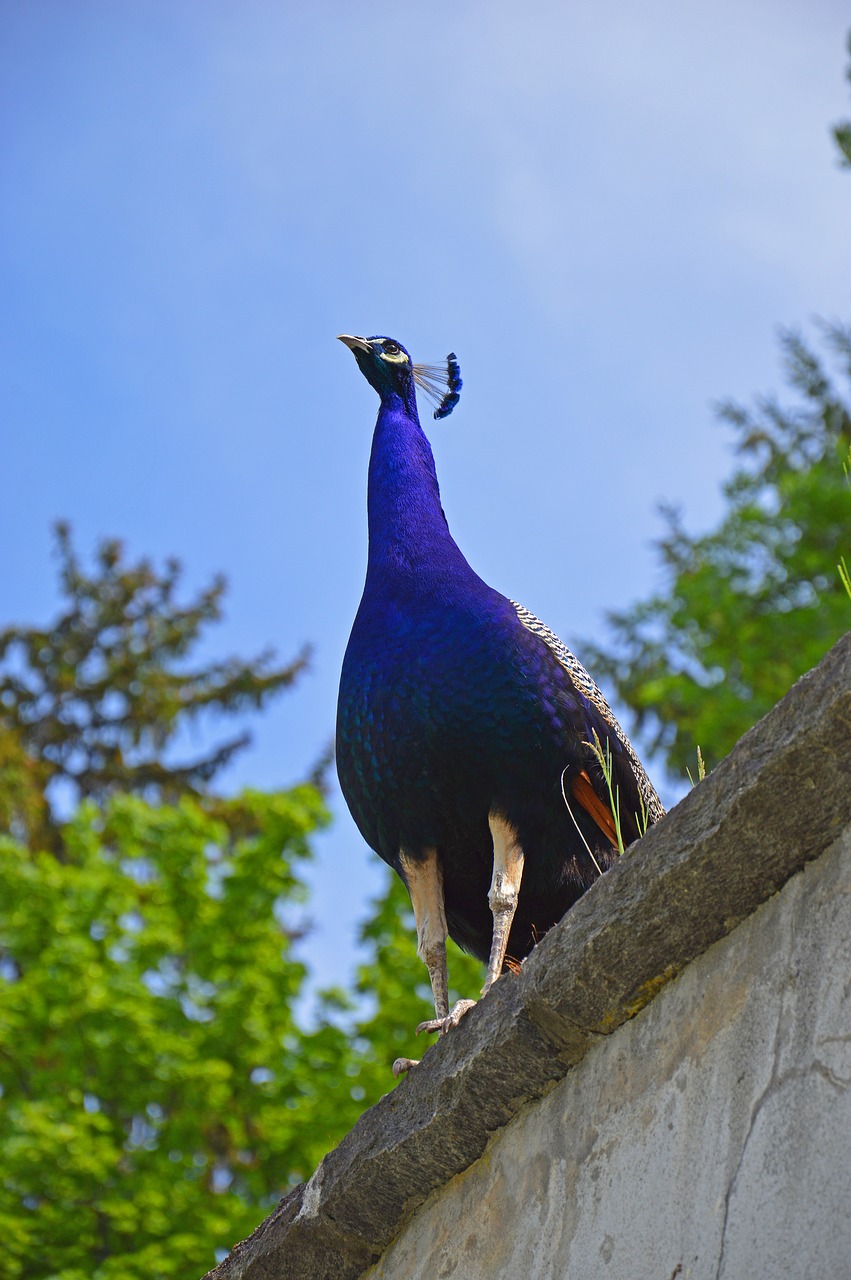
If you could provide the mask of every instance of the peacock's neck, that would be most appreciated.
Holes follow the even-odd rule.
[[[401,400],[387,399],[382,403],[374,433],[369,470],[368,496],[369,556],[367,580],[391,576],[426,589],[431,583],[470,569],[450,534],[442,508],[432,450],[414,413]]]

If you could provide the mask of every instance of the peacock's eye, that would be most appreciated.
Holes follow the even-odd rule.
[[[383,342],[383,349],[386,354],[393,355],[398,354],[400,350],[399,344],[391,340],[387,340]]]

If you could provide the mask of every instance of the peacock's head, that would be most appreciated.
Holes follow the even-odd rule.
[[[360,370],[382,399],[395,394],[408,404],[415,402],[414,387],[419,387],[436,407],[434,413],[436,419],[448,416],[458,402],[462,383],[459,366],[454,353],[450,353],[444,365],[426,365],[413,363],[407,350],[394,339],[379,335],[367,338],[349,335],[339,335],[339,339],[352,350]]]

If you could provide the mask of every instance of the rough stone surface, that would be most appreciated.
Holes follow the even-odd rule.
[[[559,1085],[495,1136],[481,1160],[430,1198],[369,1274],[372,1280],[491,1280],[495,1275],[539,1280],[598,1276],[610,1280],[848,1280],[851,1269],[851,826],[845,836],[734,932],[688,967],[642,1014],[596,1045]]]
[[[817,1188],[821,1203],[835,1206],[836,1180],[844,1176],[843,1205],[849,1200],[849,1164],[833,1165],[841,1102],[847,1107],[849,1020],[836,1022],[838,995],[827,976],[848,983],[848,915],[842,935],[830,932],[831,912],[849,904],[850,888],[818,891],[823,867],[847,864],[848,848],[837,843],[851,816],[851,636],[846,636],[676,809],[624,857],[538,946],[517,977],[506,976],[452,1033],[428,1050],[421,1066],[365,1115],[313,1175],[210,1275],[211,1280],[355,1279],[381,1258],[376,1277],[623,1275],[632,1277],[841,1276],[814,1256],[810,1269],[787,1270],[803,1218],[788,1215],[790,1187]],[[492,1248],[503,1248],[526,1222],[511,1262],[487,1263]],[[820,857],[819,868],[791,880]]]

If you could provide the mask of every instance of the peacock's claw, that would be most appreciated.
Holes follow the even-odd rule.
[[[392,1065],[392,1072],[394,1077],[398,1078],[412,1068],[419,1064],[419,1060],[415,1060],[408,1058],[397,1058]]]
[[[430,1033],[437,1032],[442,1035],[458,1025],[464,1014],[475,1005],[476,1001],[468,999],[463,999],[456,1002],[449,1014],[443,1018],[437,1018],[421,1022],[416,1028],[417,1035],[423,1032]]]

